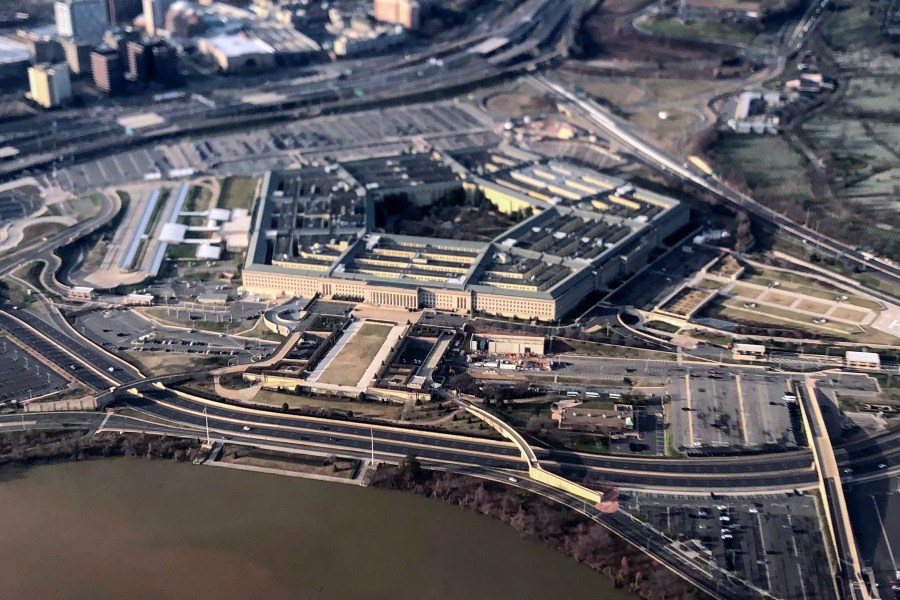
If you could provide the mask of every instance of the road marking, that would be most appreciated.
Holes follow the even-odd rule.
[[[686,389],[686,393],[685,398],[688,410],[688,438],[691,447],[695,447],[693,419],[693,412],[691,400],[690,373],[685,375]]]
[[[893,552],[891,546],[884,524],[884,522],[881,516],[879,508],[874,496],[870,495],[878,520],[879,525],[881,529],[890,558],[891,564],[896,565]]]
[[[762,522],[761,513],[756,515],[759,533],[760,545],[763,550],[763,565],[765,569],[767,590],[771,591],[772,587],[771,582],[771,576],[767,557],[768,555],[765,543],[765,539],[764,530]]]
[[[735,383],[737,391],[739,406],[739,412],[741,420],[741,426],[743,434],[744,444],[749,446],[750,443],[749,438],[749,433],[747,425],[747,419],[744,402],[743,394],[741,386],[740,374],[736,373],[735,376]]]
[[[107,413],[104,418],[100,425],[97,429],[97,432],[100,432],[104,427],[112,415],[114,413]]]

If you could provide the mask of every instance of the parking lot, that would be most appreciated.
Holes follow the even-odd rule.
[[[219,333],[207,332],[195,329],[168,327],[156,324],[150,320],[130,310],[100,310],[80,314],[76,320],[76,327],[91,339],[108,349],[121,351],[224,355],[244,358],[252,354],[258,354],[273,346],[274,342],[242,339]]]
[[[383,155],[407,151],[416,140],[426,139],[437,149],[450,149],[497,142],[499,138],[492,132],[493,124],[471,106],[450,102],[435,103],[300,120],[290,124],[207,138],[132,150],[58,170],[55,177],[56,185],[77,195],[100,188],[144,180],[145,175],[167,179],[176,171],[187,169],[214,174],[251,175],[329,156],[333,158],[353,158],[358,151],[369,157],[374,153]]]
[[[782,599],[798,600],[834,598],[834,594],[823,533],[820,529],[815,500],[811,496],[773,495],[762,497],[693,499],[654,494],[629,494],[628,498],[620,499],[622,507],[627,511],[646,520],[652,526],[682,543],[682,548],[714,561],[719,566]]]
[[[694,373],[673,380],[667,388],[672,400],[668,410],[674,444],[678,447],[688,449],[705,447],[710,448],[777,446],[782,448],[796,446],[790,403],[785,401],[784,394],[788,390],[786,378],[770,374],[746,372],[736,375],[722,375],[713,369],[706,374]]]
[[[8,337],[3,337],[0,341],[0,405],[10,402],[27,400],[67,388],[68,383],[66,380],[27,352],[18,344]]]
[[[870,565],[881,590],[886,590],[882,598],[891,598],[889,590],[892,580],[896,579],[897,559],[900,559],[900,477],[894,477],[877,480],[869,483],[845,486],[849,509],[855,534],[858,541],[861,558],[866,565]]]

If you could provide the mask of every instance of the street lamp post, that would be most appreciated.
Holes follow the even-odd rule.
[[[207,409],[208,408],[204,407],[203,411],[205,419],[206,436],[207,440],[207,445],[211,445],[211,442],[209,429],[208,414]]]

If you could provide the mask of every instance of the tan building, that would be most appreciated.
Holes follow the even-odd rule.
[[[30,91],[29,96],[32,101],[45,108],[54,108],[68,103],[73,97],[68,64],[54,64],[40,63],[28,69]]]
[[[376,20],[384,22],[399,24],[408,29],[415,29],[420,28],[422,16],[422,4],[417,0],[374,0],[374,15]]]
[[[616,435],[628,432],[634,429],[633,406],[623,404],[601,403],[575,403],[575,401],[562,401],[553,405],[551,412],[551,418],[556,421],[560,429],[605,435]]]

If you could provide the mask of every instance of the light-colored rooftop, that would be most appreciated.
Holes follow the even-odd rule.
[[[244,34],[224,35],[225,34],[207,38],[208,42],[218,51],[228,57],[238,57],[253,54],[274,54],[275,50],[272,46],[255,37]]]
[[[876,363],[880,364],[880,357],[877,353],[857,351],[847,351],[845,354],[846,361]]]
[[[117,120],[118,124],[127,129],[138,130],[158,126],[166,123],[165,119],[155,112],[124,116]]]

